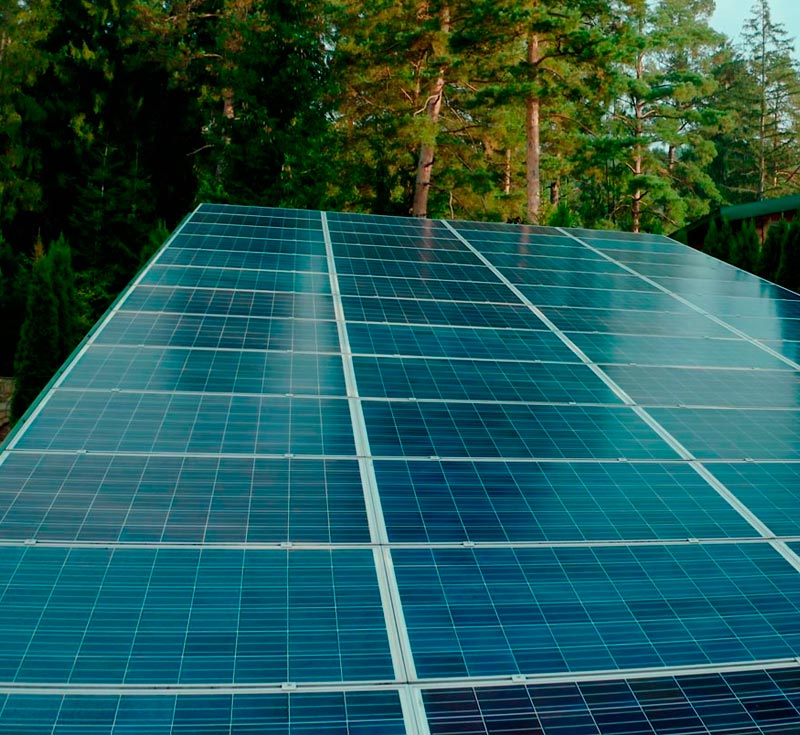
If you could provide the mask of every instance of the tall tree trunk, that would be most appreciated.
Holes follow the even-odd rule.
[[[541,170],[540,115],[540,99],[538,94],[531,91],[528,96],[526,107],[526,130],[527,146],[526,177],[527,199],[526,213],[528,222],[535,224],[539,222],[541,210]],[[539,44],[539,35],[531,34],[528,40],[528,62],[531,67],[532,80],[537,71],[537,65],[541,58]]]
[[[503,191],[505,195],[510,195],[511,191],[512,167],[512,152],[511,148],[507,148],[505,152],[505,160],[503,184]]]
[[[554,208],[558,208],[560,204],[560,180],[556,178],[552,183],[550,187],[550,203]]]
[[[635,118],[634,123],[634,133],[635,143],[633,149],[633,176],[638,179],[643,173],[643,147],[642,140],[644,132],[644,121],[645,113],[643,100],[637,97],[634,103]],[[632,230],[635,234],[641,231],[641,202],[644,195],[638,183],[633,193],[631,206],[632,222]],[[644,75],[644,55],[640,52],[637,58],[636,71],[637,79],[641,80]]]
[[[761,35],[759,69],[759,82],[760,86],[759,93],[760,98],[759,103],[759,179],[757,199],[761,200],[765,197],[767,177],[767,158],[766,154],[767,142],[767,98],[767,33],[766,20],[762,9],[761,24]]]
[[[435,138],[430,142],[423,142],[420,147],[414,196],[412,208],[412,216],[426,218],[427,214],[429,197],[436,146]],[[446,66],[442,66],[433,85],[425,106],[425,113],[434,131],[438,123],[444,94]],[[450,32],[450,18],[449,7],[446,3],[442,8],[440,15],[441,21],[440,30],[443,35]]]

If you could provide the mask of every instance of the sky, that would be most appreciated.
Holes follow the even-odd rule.
[[[749,17],[752,4],[752,0],[716,0],[716,10],[712,18],[711,25],[718,30],[723,32],[738,43],[740,32],[746,18]],[[774,22],[782,24],[795,45],[795,56],[800,58],[800,0],[770,0],[771,15]]]

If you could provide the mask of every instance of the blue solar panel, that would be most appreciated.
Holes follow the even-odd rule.
[[[136,695],[118,696],[47,696],[11,695],[6,699],[0,694],[0,733],[25,733],[29,735],[84,735],[89,732],[96,735],[215,735],[219,733],[288,735],[406,735],[397,692],[372,692],[207,695],[171,696]]]
[[[569,333],[570,339],[575,343],[593,360],[599,363],[634,363],[644,365],[655,365],[789,369],[787,365],[767,352],[744,340],[734,337],[727,339],[711,339],[684,337],[612,334],[576,333]]]
[[[182,248],[179,235],[172,243],[169,249],[162,252],[158,261],[160,265],[209,266],[217,268],[246,268],[260,270],[326,272],[326,259],[324,255],[312,255],[297,253],[252,252],[232,250],[221,247],[210,249],[194,247],[191,241],[184,241]]]
[[[679,464],[581,463],[378,461],[375,465],[390,540],[401,542],[458,542],[462,541],[509,542],[592,540],[740,537],[755,535],[753,529],[692,469]]]
[[[374,456],[441,457],[588,458],[675,459],[676,453],[629,409],[573,406],[461,403],[404,403],[364,402],[364,412]]]
[[[590,308],[586,307],[545,307],[541,310],[560,329],[566,331],[609,333],[616,334],[677,336],[719,338],[732,337],[732,332],[724,327],[674,301],[674,306],[670,312],[637,310]]]
[[[798,729],[800,632],[800,523],[796,519],[800,455],[796,367],[800,337],[798,296],[660,236],[204,204],[192,213],[97,327],[0,454],[0,733],[137,733],[408,735],[788,734]]]
[[[497,283],[447,280],[434,280],[422,278],[403,278],[380,276],[373,277],[365,276],[343,276],[338,280],[342,295],[369,297],[377,296],[386,297],[464,301],[492,302],[505,303],[514,297],[503,283]]]
[[[127,684],[229,683],[303,681],[392,680],[393,673],[372,554],[368,551],[278,551],[127,549],[0,548],[0,589],[4,590],[0,619],[0,681]]]
[[[623,386],[637,403],[653,405],[708,405],[722,407],[768,407],[791,408],[795,406],[800,392],[800,373],[787,370],[774,371],[693,369],[627,366],[607,366],[604,371],[614,380]]]
[[[330,296],[302,293],[265,292],[205,289],[201,288],[174,289],[143,285],[134,290],[126,301],[124,306],[127,311],[149,311],[207,315],[261,317],[289,317],[313,319],[334,319],[333,306]]]
[[[80,358],[77,368],[61,383],[65,388],[107,390],[116,388],[137,391],[272,394],[342,395],[346,392],[340,356],[266,351],[227,350],[110,346],[93,346]]]
[[[756,410],[701,408],[654,408],[649,412],[697,457],[703,459],[725,459],[737,461],[742,459],[789,460],[800,459],[800,412],[796,410]]]
[[[388,358],[354,357],[354,365],[360,393],[363,397],[378,397],[397,398],[414,397],[420,399],[516,401],[529,402],[621,403],[620,399],[584,364],[486,361],[413,358]]]
[[[141,283],[149,285],[188,288],[234,289],[238,291],[276,291],[326,293],[330,291],[329,279],[327,273],[296,271],[211,267],[179,265],[177,266],[154,266],[143,277]]]
[[[468,327],[454,328],[440,326],[367,324],[352,321],[348,326],[350,343],[354,353],[505,360],[570,362],[576,360],[575,354],[551,331],[519,330]]]
[[[768,544],[728,545],[609,548],[445,550],[402,550],[392,553],[418,673],[425,677],[484,676],[507,674],[644,668],[787,658],[800,655],[800,574]]]
[[[22,437],[18,446],[25,449],[80,450],[114,452],[263,454],[354,455],[349,406],[345,400],[213,394],[63,390],[55,391],[47,405],[47,409]]]
[[[512,733],[531,735],[788,735],[800,729],[800,680],[796,671],[775,670],[700,676],[665,677],[626,681],[607,681],[504,688],[462,689],[426,692],[424,698],[430,721],[430,735],[505,735]]]
[[[153,347],[195,347],[252,350],[264,350],[329,353],[339,351],[339,344],[335,322],[303,319],[248,317],[228,317],[166,313],[120,311],[95,340],[95,344],[146,345]]]
[[[179,457],[17,453],[8,458],[3,467],[3,483],[0,489],[0,538],[17,539],[149,542],[321,542],[325,543],[370,542],[359,468],[355,460],[324,460]]]

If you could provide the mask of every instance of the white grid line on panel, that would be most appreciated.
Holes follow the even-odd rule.
[[[421,549],[544,549],[695,546],[762,544],[778,541],[786,543],[800,543],[800,536],[795,535],[779,536],[677,538],[569,540],[509,541],[390,542],[386,545],[356,542],[233,542],[155,541],[151,542],[135,541],[93,541],[49,539],[0,539],[0,548],[13,548],[34,546],[45,548],[79,549],[190,550],[212,550],[303,551],[313,550],[332,551],[341,549],[366,551],[380,549],[406,550]]]

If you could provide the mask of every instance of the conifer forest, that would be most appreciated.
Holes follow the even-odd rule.
[[[722,206],[800,192],[800,75],[791,35],[771,18],[769,0],[756,0],[737,43],[711,28],[712,0],[0,0],[0,374],[19,378],[11,411],[18,417],[98,317],[187,212],[202,201],[670,233]],[[714,227],[708,246],[718,257],[733,258],[771,278],[798,279],[800,236],[781,224],[763,248],[743,230],[737,245]]]

